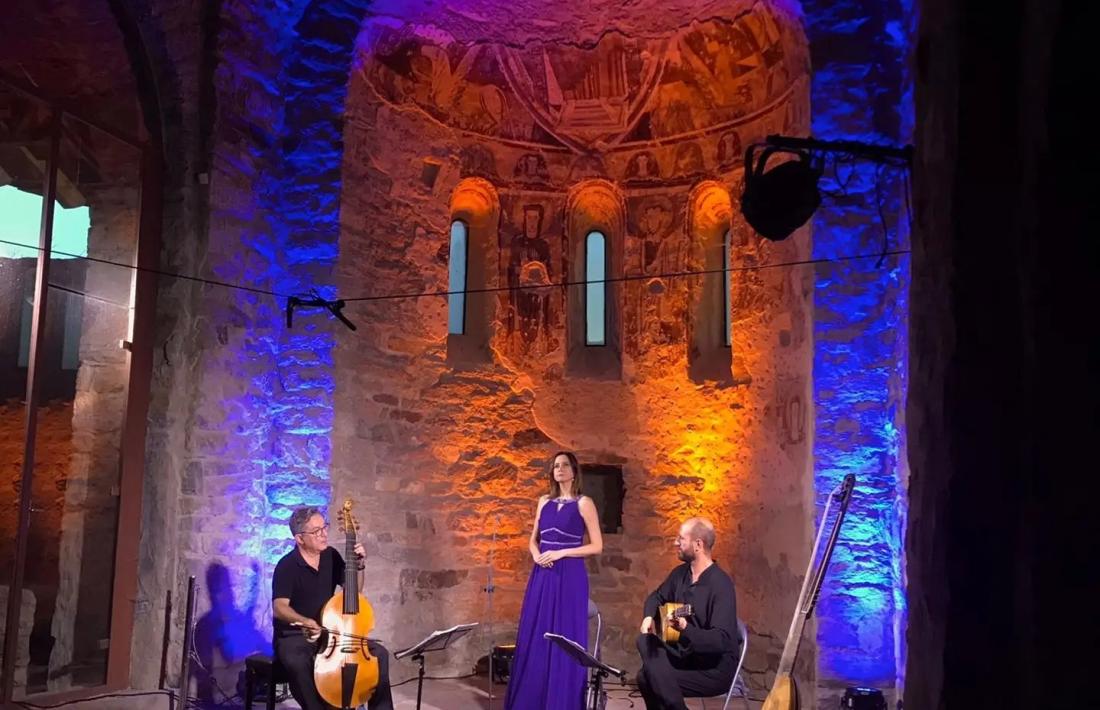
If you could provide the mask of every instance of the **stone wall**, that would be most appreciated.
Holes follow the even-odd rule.
[[[17,632],[19,637],[17,643],[17,656],[14,667],[14,674],[12,695],[15,699],[25,697],[27,690],[28,676],[30,636],[34,623],[36,607],[36,600],[34,594],[31,590],[24,587],[22,594],[20,622]],[[0,584],[0,604],[6,608],[9,596],[9,586]],[[0,639],[6,631],[6,618],[0,622]]]
[[[26,400],[27,364],[22,358],[29,358],[29,332],[32,316],[37,262],[33,255],[17,258],[0,258],[0,285],[6,296],[4,305],[0,310],[0,381],[0,401]],[[40,401],[71,401],[74,395],[76,372],[62,362],[67,313],[70,307],[79,308],[79,297],[58,291],[54,297],[57,306],[47,313],[44,338],[47,345],[42,365],[39,395]],[[58,259],[51,264],[53,278],[77,290],[82,290],[86,264],[78,260]],[[24,342],[24,326],[28,330]],[[28,248],[27,254],[35,253]]]
[[[835,155],[836,169],[828,171],[820,186],[828,193],[813,220],[815,258],[842,260],[817,265],[814,271],[814,386],[815,428],[814,458],[819,520],[827,494],[849,473],[856,476],[857,486],[816,612],[819,653],[819,703],[832,708],[847,685],[861,685],[884,689],[891,704],[903,681],[906,602],[903,551],[908,475],[904,452],[909,264],[908,255],[879,257],[880,252],[909,249],[909,220],[904,193],[908,188],[902,171],[868,162],[849,162]],[[907,68],[914,11],[913,2],[822,2],[803,0],[812,57],[812,133],[817,138],[897,145],[912,141],[911,89]],[[843,260],[851,255],[869,255],[861,259]]]
[[[181,518],[189,511],[182,499],[184,474],[191,461],[191,443],[196,437],[188,433],[196,393],[202,391],[201,369],[203,347],[214,339],[201,289],[194,282],[162,278],[157,283],[158,299],[145,466],[134,632],[131,644],[131,683],[138,688],[156,688],[160,680],[161,660],[147,649],[160,649],[166,637],[169,641],[169,668],[177,668],[182,648],[183,609],[187,571],[179,565],[181,550]],[[157,140],[163,151],[163,207],[161,267],[167,271],[197,275],[205,273],[208,215],[209,152],[203,129],[213,108],[199,101],[200,86],[209,86],[210,50],[206,43],[217,34],[204,19],[197,3],[166,3],[138,0],[129,19],[130,39],[143,49],[142,56],[134,58],[134,66],[143,68],[157,92],[142,92],[144,107],[152,106]],[[173,615],[166,630],[165,615],[170,599]]]
[[[710,515],[721,530],[717,558],[737,579],[741,615],[751,628],[749,682],[757,692],[769,686],[797,595],[810,541],[810,271],[752,268],[809,257],[808,232],[779,244],[760,241],[732,212],[727,192],[724,217],[733,230],[731,263],[749,269],[732,277],[733,348],[726,351],[725,376],[695,379],[689,366],[694,309],[706,281],[669,275],[702,267],[708,254],[694,232],[693,189],[710,179],[737,195],[740,148],[770,132],[807,130],[805,55],[794,19],[759,3],[704,22],[669,25],[657,36],[635,40],[629,12],[621,16],[606,40],[588,51],[554,44],[529,31],[520,49],[466,41],[453,26],[403,24],[404,15],[373,14],[364,27],[347,105],[338,286],[342,296],[446,291],[452,196],[468,177],[490,182],[499,198],[499,218],[485,251],[489,288],[516,285],[530,270],[516,250],[546,255],[536,260],[545,284],[576,278],[578,237],[570,227],[592,184],[622,200],[624,232],[608,235],[629,280],[619,292],[621,371],[611,376],[571,360],[569,293],[560,287],[526,295],[501,293],[492,298],[489,361],[456,362],[447,333],[447,301],[438,297],[385,300],[348,306],[359,332],[338,331],[332,473],[334,500],[349,496],[359,502],[381,635],[400,647],[434,629],[469,620],[488,621],[485,582],[491,555],[499,586],[493,602],[493,641],[512,639],[530,563],[526,542],[536,499],[545,489],[544,461],[555,448],[575,449],[583,463],[621,467],[626,490],[621,531],[606,535],[604,555],[588,561],[593,598],[605,614],[605,655],[611,662],[636,667],[633,639],[644,597],[676,562],[667,545],[680,519],[695,513]],[[680,44],[721,66],[724,43],[706,39],[755,31],[773,39],[740,93],[681,66],[634,99],[644,118],[620,131],[595,123],[549,127],[539,108],[520,109],[526,66],[540,65],[542,52],[596,74],[614,51],[624,52],[626,66],[646,66],[633,55],[650,43],[651,60],[663,68],[660,46]],[[492,645],[486,629],[444,661],[449,668],[464,671]],[[805,645],[803,675],[813,677],[813,646]],[[564,92],[577,91],[572,76],[560,75]],[[684,138],[684,121],[696,128]]]
[[[362,509],[384,633],[401,643],[456,616],[484,618],[483,578],[491,551],[499,573],[496,639],[508,637],[528,570],[523,547],[544,457],[557,445],[577,449],[586,463],[621,467],[627,488],[622,525],[591,569],[595,595],[611,621],[609,654],[627,665],[640,597],[673,563],[659,555],[677,518],[707,512],[726,531],[718,555],[739,582],[742,613],[753,634],[748,669],[755,690],[768,686],[804,568],[813,502],[809,475],[813,272],[808,269],[751,269],[810,255],[808,233],[780,245],[758,242],[734,216],[733,279],[733,366],[694,368],[699,314],[715,284],[660,275],[679,267],[696,268],[715,256],[693,239],[695,190],[712,178],[738,196],[740,150],[768,132],[805,132],[810,126],[805,50],[798,17],[786,3],[656,2],[594,4],[587,13],[534,1],[465,4],[442,11],[429,2],[374,3],[366,25],[366,3],[286,2],[267,7],[244,1],[207,5],[147,1],[130,14],[158,95],[167,170],[163,267],[280,293],[275,297],[161,278],[150,418],[133,677],[136,685],[155,685],[166,594],[175,596],[169,659],[179,659],[186,577],[199,578],[200,655],[224,688],[244,653],[264,647],[270,625],[270,566],[289,545],[284,522],[292,506],[356,497]],[[536,308],[493,297],[484,361],[457,359],[446,334],[446,303],[440,298],[350,305],[359,332],[348,333],[322,313],[298,313],[292,330],[284,326],[285,295],[314,287],[342,295],[445,289],[449,200],[462,180],[477,177],[496,185],[499,213],[487,274],[495,286],[508,283],[511,251],[529,207],[540,207],[543,235],[563,234],[572,189],[589,179],[606,180],[621,199],[620,257],[630,281],[615,290],[622,335],[611,378],[569,368],[569,293],[547,293]],[[607,90],[617,56],[627,59],[626,133],[607,132],[582,117],[560,130],[547,130],[569,101]],[[542,46],[550,65],[588,51],[589,77],[558,74],[561,105],[515,110],[516,85],[546,87]],[[552,257],[540,264],[551,281],[576,269],[576,234],[571,242],[549,239]],[[489,645],[485,634],[450,662],[463,670]],[[656,67],[661,76],[638,88],[631,73]],[[655,105],[643,123],[632,110]],[[218,695],[204,676],[200,692]],[[815,664],[811,643],[804,678]]]
[[[39,408],[33,503],[35,510],[31,522],[24,592],[34,595],[35,603],[30,606],[35,615],[31,617],[21,616],[20,625],[28,624],[27,643],[33,630],[37,641],[48,638],[58,588],[59,566],[59,544],[66,486],[72,455],[72,402],[56,402]],[[0,562],[0,584],[7,586],[14,568],[15,538],[18,522],[19,493],[24,449],[25,406],[20,402],[9,401],[0,407],[0,499],[4,500],[0,512]],[[22,655],[29,653],[29,645],[20,645]]]
[[[1075,303],[1088,303],[1088,260],[1065,258],[1090,235],[1081,210],[1067,211],[1059,200],[1074,199],[1086,204],[1079,186],[1063,178],[1056,168],[1084,170],[1080,143],[1039,141],[1048,137],[1047,122],[1077,136],[1086,135],[1089,112],[1071,104],[1073,96],[1088,96],[1079,87],[1096,84],[1085,69],[1096,63],[1066,61],[1073,48],[1086,46],[1090,23],[1070,12],[1068,3],[1025,3],[979,10],[974,3],[925,2],[919,66],[924,96],[921,112],[922,175],[918,174],[917,203],[921,233],[914,261],[913,398],[907,422],[913,435],[913,510],[908,548],[913,582],[910,669],[906,705],[918,707],[965,703],[969,706],[1070,706],[1086,695],[1069,696],[1075,682],[1048,684],[1068,652],[1062,642],[1079,635],[1077,610],[1089,608],[1088,585],[1065,582],[1071,563],[1088,570],[1086,545],[1095,537],[1069,528],[1090,499],[1065,473],[1084,468],[1078,457],[1095,429],[1089,397],[1076,396],[1089,371]],[[179,490],[198,490],[223,476],[234,477],[255,501],[268,497],[247,487],[255,466],[235,467],[234,453],[217,448],[220,432],[231,438],[242,432],[219,430],[224,420],[208,417],[196,398],[221,396],[221,385],[239,374],[221,367],[231,357],[206,359],[206,352],[223,347],[218,326],[237,323],[223,338],[238,345],[248,334],[252,304],[245,300],[238,321],[224,321],[217,298],[188,283],[162,283],[148,457],[134,678],[136,685],[155,686],[157,663],[147,651],[159,645],[165,592],[182,590],[182,581],[195,564],[176,566],[179,541],[206,534],[189,554],[196,561],[204,544],[239,538],[230,510],[221,507],[217,490],[193,500],[180,499]],[[141,30],[163,100],[164,143],[169,161],[163,265],[186,272],[209,274],[206,190],[198,175],[211,176],[211,157],[217,155],[230,172],[258,172],[273,165],[252,162],[264,140],[263,126],[243,120],[237,136],[210,141],[215,109],[205,88],[213,85],[211,44],[246,58],[231,68],[246,74],[255,67],[261,95],[278,96],[282,88],[271,78],[271,66],[248,58],[258,44],[279,52],[286,27],[269,33],[270,19],[248,15],[248,4],[223,3],[225,16],[241,18],[224,24],[203,17],[196,3],[162,3],[138,1]],[[591,445],[539,423],[537,403],[547,401],[518,367],[519,376],[456,375],[438,385],[494,403],[502,398],[520,423],[534,422],[540,428],[527,435],[501,427],[509,441],[517,435],[525,458],[541,456],[555,436],[595,460],[606,444]],[[904,36],[892,6],[879,15],[829,4],[819,9],[806,3],[812,47],[828,44],[836,50],[875,46],[897,49],[879,35],[870,37],[851,28],[882,27],[887,37]],[[368,436],[406,437],[400,445],[418,446],[409,433],[425,425],[436,399],[424,398],[424,411],[415,411],[425,386],[400,380],[393,395],[371,381],[370,396],[383,395],[359,429]],[[554,21],[562,36],[582,42],[597,39],[616,9],[594,6],[590,15],[563,4]],[[404,521],[405,546],[413,539],[460,538],[451,528],[463,521],[457,514],[450,525],[415,513]],[[441,359],[443,334],[426,328],[443,322],[443,307],[437,304],[413,315],[414,335],[429,342],[423,350]],[[528,1],[506,3],[498,25],[544,33],[537,23],[546,20]],[[390,332],[382,344],[362,345],[389,369],[410,359],[408,342]],[[526,520],[521,511],[537,485],[529,479],[500,527],[517,548]],[[388,493],[397,501],[402,484],[418,491],[416,479],[405,485],[399,471],[378,470],[355,485],[399,489]],[[406,575],[412,595],[436,594],[458,576]],[[353,482],[351,454],[333,451],[334,494],[343,494],[341,481]],[[473,34],[494,20],[468,4],[453,14]],[[260,364],[254,370],[261,383],[234,390],[232,402],[268,401]],[[815,92],[835,79],[860,87],[885,78],[857,72],[820,76]],[[503,481],[515,479],[514,470],[533,471],[527,460],[497,463],[481,457],[479,471],[504,470]],[[267,443],[272,439],[252,426],[265,405],[256,404],[231,425]],[[222,274],[248,274],[243,263],[254,254],[251,241],[238,256],[222,257]],[[334,439],[349,438],[349,406],[336,402]],[[888,648],[886,615],[873,614],[874,645]],[[875,459],[882,471],[891,472],[889,437],[875,436],[872,444],[886,454]],[[393,548],[384,530],[371,544],[376,567]],[[522,554],[512,553],[510,590],[513,600],[521,582]],[[487,554],[485,547],[461,560],[468,581]],[[409,553],[408,569],[456,569],[451,561],[422,563]],[[428,257],[424,281],[441,286],[444,271]],[[626,554],[598,562],[631,567],[623,573],[634,575],[636,563]],[[455,181],[443,179],[431,199],[443,204]],[[251,111],[227,98],[218,110],[225,115]],[[327,33],[322,23],[304,43],[325,46]],[[242,200],[225,200],[246,215],[255,202],[251,193]],[[1038,248],[1053,235],[1078,242],[1056,248]],[[288,3],[274,5],[272,12],[296,19],[299,11]],[[877,104],[877,94],[847,103],[855,117],[866,101]],[[446,229],[446,213],[431,213],[432,230]],[[625,472],[639,482],[644,465],[623,463]],[[359,361],[342,340],[334,357]],[[869,63],[862,55],[851,66],[888,66],[889,57]],[[878,392],[900,381],[879,372]],[[628,505],[624,526],[637,524],[638,509]],[[653,493],[655,501],[670,506],[670,488]],[[669,16],[679,16],[682,4],[663,3]],[[179,658],[178,614],[171,658]],[[853,646],[843,639],[836,643],[842,659]],[[274,248],[267,242],[261,258],[272,264]],[[897,559],[890,544],[878,546],[885,558]],[[1020,141],[1026,135],[1027,151],[1004,150]],[[1010,217],[990,226],[988,216],[1003,213]],[[219,239],[236,240],[236,230],[220,232]],[[485,422],[468,424],[480,439]],[[1005,205],[1032,205],[1018,215]],[[242,510],[249,520],[256,514],[250,501]],[[891,488],[878,478],[877,490],[885,495]],[[801,565],[788,559],[784,568],[801,571]],[[404,3],[418,11],[434,3]],[[297,137],[293,131],[282,130],[275,137]],[[736,415],[757,418],[748,407]],[[828,655],[832,640],[819,638]],[[867,13],[887,21],[867,23]],[[996,491],[997,505],[989,505],[990,491]],[[363,324],[371,309],[358,309]],[[478,484],[475,475],[456,482]],[[437,472],[434,453],[425,456]],[[815,101],[814,114],[828,108]],[[843,343],[843,327],[832,336]],[[859,419],[859,435],[869,431]],[[259,111],[263,124],[272,114]],[[818,287],[835,274],[823,274]],[[500,491],[487,485],[487,497]],[[417,233],[393,231],[404,238]],[[709,11],[716,3],[697,4]],[[421,162],[414,177],[425,174]],[[990,255],[1005,255],[991,264]],[[959,39],[964,28],[971,39]]]
[[[298,313],[293,333],[285,327],[286,297],[162,280],[161,308],[174,314],[157,335],[164,348],[156,368],[149,468],[167,474],[146,497],[147,525],[164,526],[167,533],[143,549],[143,567],[155,577],[142,592],[149,606],[142,615],[156,626],[168,592],[175,598],[170,657],[179,657],[187,576],[198,577],[196,646],[202,661],[194,692],[207,701],[232,688],[245,655],[270,648],[270,578],[274,564],[291,544],[285,522],[295,506],[329,501],[324,396],[332,360],[325,353],[328,328],[311,323],[310,313]],[[282,294],[303,293],[326,282],[324,261],[336,252],[325,246],[317,228],[329,203],[333,225],[339,184],[324,167],[324,154],[338,166],[340,97],[330,98],[332,117],[320,115],[310,91],[328,92],[334,82],[308,83],[317,77],[315,59],[329,49],[313,43],[315,32],[330,31],[329,12],[345,19],[352,44],[360,11],[334,3],[299,3],[263,9],[244,3],[226,3],[216,16],[202,18],[206,55],[197,68],[200,87],[209,80],[211,89],[183,95],[185,126],[198,131],[202,146],[189,164],[172,167],[192,171],[210,189],[182,190],[183,204],[169,228],[185,236],[181,244],[204,244],[197,250],[168,246],[177,269]],[[148,662],[136,669],[142,678],[155,679]],[[165,22],[178,22],[175,9],[165,11]],[[337,73],[346,78],[349,49]],[[175,55],[185,72],[197,66]]]
[[[204,262],[206,209],[197,175],[209,166],[200,124],[211,111],[200,99],[207,57],[201,53],[204,39],[213,36],[196,2],[137,1],[121,3],[26,3],[10,8],[0,31],[5,51],[0,63],[6,74],[124,133],[149,139],[153,151],[164,159],[164,268],[198,275]],[[95,500],[114,510],[113,495],[103,481],[117,476],[114,453],[103,442],[117,445],[117,411],[105,414],[96,407],[104,398],[118,401],[116,361],[118,340],[127,335],[125,327],[85,352],[98,366],[86,368],[75,405],[72,376],[67,382],[66,405],[42,410],[35,500],[51,503],[33,516],[28,578],[42,581],[37,608],[39,649],[46,648],[59,580],[59,543],[63,505],[71,528],[66,546],[65,616],[58,621],[67,646],[78,646],[79,633],[86,629],[99,656],[105,621],[103,587],[109,588],[110,565],[100,553],[113,547],[113,532],[95,524],[85,528],[87,505]],[[175,577],[179,531],[175,526],[184,427],[178,424],[191,406],[191,369],[180,365],[193,357],[202,336],[194,317],[199,307],[192,284],[165,279],[160,282],[162,302],[158,312],[157,363],[150,416],[149,463],[144,489],[142,538],[134,639],[114,639],[119,646],[132,642],[133,683],[147,687],[156,685],[161,642],[166,592],[179,589]],[[87,152],[65,154],[72,168],[62,186],[68,189],[114,165],[115,156],[95,152],[102,138],[71,122],[67,127]],[[17,467],[22,451],[22,414],[11,413],[19,423],[10,425],[5,407],[3,445],[15,444],[19,455],[3,456],[6,483],[8,462]],[[19,139],[11,130],[45,132],[28,114],[5,113],[5,140]],[[67,496],[65,484],[75,457],[77,486]],[[51,372],[44,383],[44,391],[64,380]],[[107,249],[99,255],[130,257],[130,251]],[[83,292],[85,283],[64,279],[63,284]],[[83,626],[73,620],[91,612],[93,620]],[[109,223],[109,216],[92,214],[101,226]],[[80,608],[84,599],[94,600],[95,610]],[[13,393],[5,385],[4,396],[22,396],[22,386]],[[49,532],[36,539],[40,521]],[[95,577],[100,590],[85,587]],[[131,273],[120,279],[129,288]],[[95,320],[90,310],[81,316]]]
[[[49,689],[67,689],[74,681],[74,673],[91,673],[77,681],[81,684],[98,684],[104,676],[112,603],[114,546],[118,529],[119,459],[129,373],[129,355],[120,343],[129,339],[133,276],[131,270],[103,262],[130,263],[134,260],[137,237],[137,189],[125,185],[87,191],[90,219],[88,256],[104,261],[88,263],[83,283],[85,297],[79,299],[81,327],[76,393],[72,413],[72,454],[66,478],[65,504],[60,526],[59,587],[51,627],[54,643],[50,658]],[[136,182],[137,173],[130,173],[127,181]]]
[[[234,688],[236,667],[248,653],[266,650],[270,641],[258,630],[270,614],[269,555],[263,544],[271,523],[267,474],[274,471],[273,431],[283,413],[272,404],[280,385],[276,370],[277,339],[281,328],[281,305],[274,298],[203,285],[188,293],[192,332],[177,360],[160,364],[166,375],[174,368],[175,385],[187,391],[184,409],[170,408],[177,419],[164,428],[165,435],[183,434],[163,463],[177,467],[180,476],[174,532],[166,542],[178,555],[172,586],[176,625],[182,627],[187,576],[198,579],[196,648],[201,650],[203,666],[196,669],[194,693],[204,700],[215,699],[215,687]],[[264,289],[281,287],[282,258],[262,196],[284,109],[276,81],[282,69],[278,53],[293,22],[293,9],[287,17],[268,16],[245,3],[226,3],[204,29],[213,33],[199,80],[212,82],[211,94],[199,108],[198,128],[211,153],[198,158],[209,188],[202,194],[207,245],[197,270],[212,277]],[[173,644],[173,658],[184,651]]]

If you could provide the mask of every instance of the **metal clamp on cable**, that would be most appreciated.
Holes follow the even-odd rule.
[[[345,301],[341,299],[329,300],[322,297],[314,290],[311,296],[289,296],[286,311],[286,323],[288,329],[292,327],[294,310],[308,308],[322,308],[329,311],[331,315],[338,319],[350,330],[356,331],[357,327],[341,312],[345,305]]]

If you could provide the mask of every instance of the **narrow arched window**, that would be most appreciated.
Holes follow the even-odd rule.
[[[727,229],[724,234],[722,259],[723,277],[723,291],[722,300],[724,331],[724,344],[728,347],[732,346],[731,305],[730,299],[731,287],[730,255],[731,251],[731,230]]]
[[[450,205],[450,225],[447,262],[447,334],[446,357],[449,365],[463,367],[491,362],[493,355],[490,346],[493,317],[498,297],[491,292],[496,285],[495,275],[498,271],[499,200],[494,186],[484,179],[473,177],[461,180],[452,194]]]
[[[731,230],[732,208],[728,188],[719,182],[709,180],[695,186],[689,199],[687,228],[694,262],[698,264],[703,272],[699,277],[692,279],[689,293],[688,354],[689,376],[695,383],[732,381],[732,319],[731,286],[732,237]]]
[[[465,333],[468,245],[468,227],[462,220],[456,220],[451,223],[450,239],[448,297],[448,334],[460,335]]]
[[[606,238],[599,230],[587,233],[585,248],[585,320],[586,346],[606,346]]]
[[[619,277],[623,274],[624,235],[626,231],[625,198],[615,185],[605,180],[593,179],[580,182],[571,188],[566,200],[564,245],[567,258],[565,271],[568,275],[566,333],[566,371],[567,375],[609,380],[621,379],[622,371],[623,324],[622,318],[623,282]]]

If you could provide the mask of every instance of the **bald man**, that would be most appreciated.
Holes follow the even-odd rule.
[[[685,710],[684,697],[704,697],[726,694],[733,679],[741,642],[737,625],[736,602],[733,580],[712,559],[716,536],[713,524],[704,518],[691,518],[681,525],[674,544],[681,563],[647,599],[637,645],[642,661],[638,682],[647,710]],[[668,645],[655,635],[655,618],[661,605],[672,602],[692,605],[693,615],[672,622],[681,633],[678,641]]]

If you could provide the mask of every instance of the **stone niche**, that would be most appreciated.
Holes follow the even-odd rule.
[[[746,682],[759,690],[770,682],[799,590],[812,536],[812,303],[803,267],[752,269],[809,257],[808,229],[780,243],[763,242],[742,222],[738,209],[745,148],[770,133],[809,133],[809,58],[798,16],[784,4],[728,3],[620,6],[599,34],[561,35],[577,23],[526,23],[524,32],[452,15],[382,3],[364,21],[348,89],[342,181],[338,292],[373,294],[447,291],[452,221],[469,221],[467,288],[510,288],[466,303],[467,332],[448,335],[448,303],[442,296],[356,303],[353,315],[365,328],[337,336],[332,471],[333,497],[358,499],[379,632],[395,649],[456,622],[481,621],[481,632],[446,657],[453,670],[468,670],[494,643],[513,639],[523,590],[532,565],[526,545],[537,497],[547,490],[545,464],[554,449],[571,449],[588,466],[613,467],[622,474],[621,526],[605,535],[604,553],[588,561],[592,597],[605,616],[603,649],[609,662],[637,668],[633,644],[644,597],[676,563],[669,544],[681,518],[709,515],[719,528],[717,559],[736,579],[740,615],[751,630]],[[585,345],[585,286],[560,284],[584,280],[586,237],[595,230],[605,236],[607,283],[604,346]],[[812,683],[815,648],[806,641],[800,675]],[[491,564],[498,587],[491,605],[484,590]],[[733,266],[730,277],[684,273]],[[731,312],[727,342],[723,305]]]

